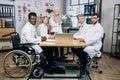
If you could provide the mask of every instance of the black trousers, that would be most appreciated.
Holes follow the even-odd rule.
[[[57,57],[59,56],[59,52],[58,47],[54,47],[52,48],[53,50],[53,52],[56,58]]]
[[[54,48],[55,47],[42,47],[44,56],[45,56],[47,61],[48,61],[48,64],[52,64],[52,63],[54,60],[53,56]]]
[[[58,47],[54,47],[52,48],[55,56],[56,57],[58,58],[59,56],[59,51]],[[62,47],[60,47],[60,57],[64,56],[64,48]]]
[[[80,63],[81,69],[85,69],[88,61],[88,54],[82,50],[84,49],[82,48],[71,48],[73,53],[77,55],[79,59],[81,64]]]

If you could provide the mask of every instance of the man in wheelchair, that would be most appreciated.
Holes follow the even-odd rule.
[[[88,62],[88,56],[92,59],[97,53],[97,56],[100,56],[101,54],[100,50],[102,46],[102,41],[101,41],[103,37],[104,31],[103,27],[99,24],[101,23],[98,23],[99,17],[97,13],[93,13],[95,14],[92,14],[91,19],[92,25],[88,26],[88,27],[84,33],[85,34],[81,34],[79,29],[79,35],[78,33],[76,34],[75,32],[74,37],[74,39],[79,40],[81,42],[83,42],[87,44],[88,46],[84,48],[72,48],[73,53],[75,53],[79,58],[80,67],[81,67],[80,73],[80,77],[85,77],[87,73],[86,68],[86,66]]]
[[[52,55],[52,51],[51,48],[45,47],[47,48],[42,47],[42,49],[39,44],[40,44],[40,42],[45,40],[45,38],[41,36],[38,36],[37,34],[36,25],[35,27],[37,17],[36,13],[33,12],[29,13],[28,18],[29,20],[28,21],[24,26],[21,31],[21,43],[25,43],[29,44],[27,43],[32,44],[32,48],[35,50],[35,54],[41,54],[42,51],[42,55],[43,53],[46,58],[47,62],[47,66],[45,68],[47,69],[44,69],[48,72],[51,72],[49,71],[51,67],[49,67],[53,64],[51,64],[53,61],[52,57],[48,56],[51,55]]]
[[[9,75],[11,77],[24,77],[29,73],[31,73],[38,77],[40,77],[40,75],[44,73],[43,69],[47,69],[46,72],[50,68],[48,64],[50,64],[47,58],[46,60],[46,56],[43,55],[47,53],[43,53],[46,52],[48,51],[46,51],[39,46],[41,45],[39,45],[42,39],[41,37],[37,36],[36,28],[35,26],[37,17],[36,13],[32,12],[30,12],[28,16],[29,20],[28,21],[23,27],[21,31],[21,36],[16,32],[11,33],[4,35],[3,36],[3,37],[7,36],[11,36],[11,41],[13,46],[13,50],[9,52],[5,55],[5,57],[3,61],[3,66],[5,73]],[[51,54],[50,51],[49,54]],[[46,67],[47,66],[49,67]]]
[[[32,48],[35,49],[35,53],[38,54],[40,54],[42,51],[41,47],[39,45],[41,41],[41,37],[37,36],[36,30],[36,26],[34,25],[36,25],[36,21],[37,17],[36,13],[32,12],[30,13],[29,13],[28,17],[29,21],[24,25],[21,31],[21,35],[20,40],[21,38],[21,43],[32,43],[32,45],[33,43]]]

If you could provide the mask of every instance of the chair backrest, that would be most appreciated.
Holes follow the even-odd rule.
[[[103,45],[105,37],[105,32],[103,35],[102,41],[101,39],[102,43],[102,49],[101,47],[100,51],[103,52]]]
[[[26,52],[26,53],[31,55],[35,53],[35,51],[31,46],[30,44],[21,44],[20,41],[20,37],[18,33],[16,31],[12,36],[11,34],[11,39],[12,45],[14,50],[21,50]]]
[[[13,49],[15,49],[19,46],[20,42],[20,38],[18,33],[17,33],[13,35],[12,34],[11,38]]]

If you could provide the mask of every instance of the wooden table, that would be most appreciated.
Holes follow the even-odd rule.
[[[73,43],[70,44],[62,43],[49,42],[45,41],[40,43],[40,46],[45,47],[86,47],[88,45],[84,44],[86,43],[80,42],[77,40],[73,40]]]
[[[43,47],[86,47],[88,45],[84,44],[86,43],[80,42],[77,40],[73,40],[73,43],[69,44],[63,43],[55,43],[55,41],[50,41],[52,42],[46,41],[44,41],[40,43],[40,46]],[[52,76],[54,75],[48,76],[46,75],[45,77],[45,75],[42,77],[47,78],[81,78],[78,76]]]
[[[73,40],[73,43],[69,44],[65,43],[55,43],[55,40],[54,39],[50,39],[46,41],[40,43],[40,46],[45,47],[60,47],[60,54],[64,54],[64,48],[65,47],[67,47],[67,53],[65,53],[65,54],[69,54],[70,52],[69,51],[69,47],[86,47],[88,45],[84,44],[86,43],[80,42],[77,40]]]

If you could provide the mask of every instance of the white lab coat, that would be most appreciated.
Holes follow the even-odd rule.
[[[32,46],[35,50],[37,54],[42,52],[42,50],[40,46],[39,45],[40,41],[41,43],[41,37],[37,36],[36,27],[29,22],[27,22],[24,26],[21,31],[21,43],[32,43],[36,44]]]
[[[87,31],[89,27],[89,25],[85,23],[83,23],[81,27],[81,24],[79,24],[80,28],[79,27],[79,31],[78,31],[72,36],[75,38],[81,38],[82,36],[82,35],[86,34]]]
[[[59,33],[63,33],[62,29],[62,25],[61,25],[57,23],[53,20],[53,17],[51,17],[49,22],[51,26],[51,32]]]
[[[102,42],[101,39],[103,38],[104,30],[102,26],[98,23],[94,24],[96,25],[90,25],[86,33],[82,35],[81,39],[82,38],[84,38],[85,42],[88,46],[84,48],[83,52],[84,51],[88,53],[88,54],[91,58],[92,59],[97,53],[98,58],[101,54],[100,50],[102,46]],[[78,37],[80,38],[79,35]]]
[[[49,37],[48,33],[48,29],[47,25],[46,25],[43,23],[41,24],[37,27],[37,32],[39,36],[44,36],[48,38]]]

